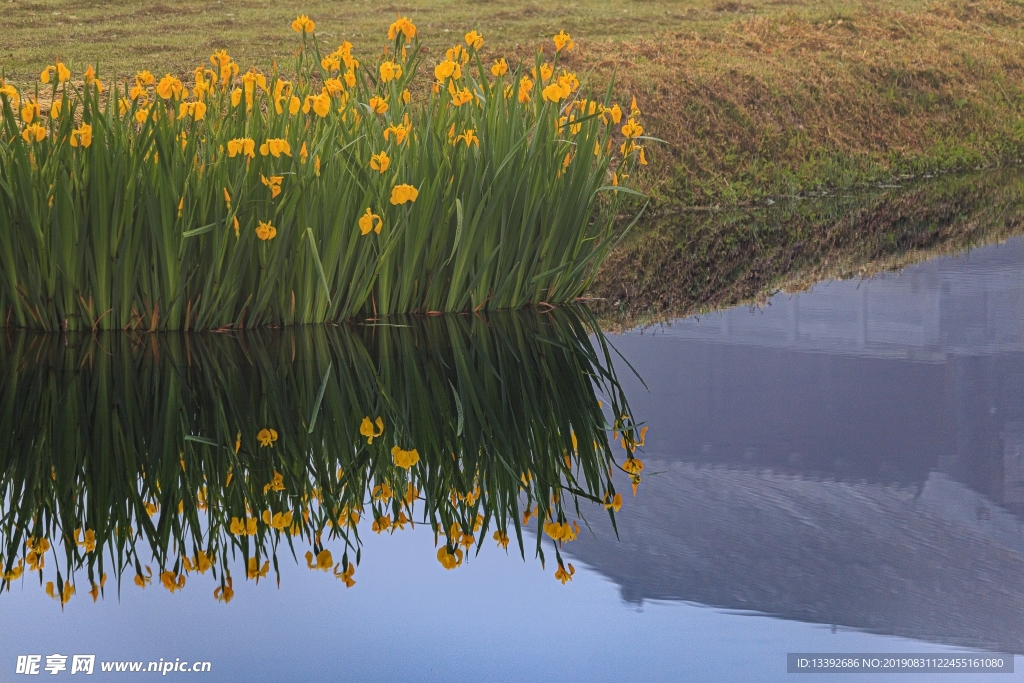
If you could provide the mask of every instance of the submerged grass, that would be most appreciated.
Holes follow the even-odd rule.
[[[5,325],[51,330],[108,329],[178,330],[290,325],[405,313],[497,309],[569,301],[583,292],[616,238],[615,219],[627,178],[645,159],[636,103],[626,112],[611,100],[611,85],[594,99],[559,59],[574,47],[567,34],[556,35],[550,58],[538,51],[531,60],[483,62],[481,36],[472,31],[432,66],[432,84],[421,94],[414,84],[424,56],[415,25],[401,18],[390,27],[388,42],[373,63],[361,64],[347,41],[331,53],[321,48],[311,21],[302,16],[292,24],[302,39],[289,80],[282,71],[243,70],[222,50],[184,81],[170,74],[158,79],[147,71],[104,87],[91,65],[80,82],[60,60],[45,69],[33,88],[20,91],[10,82],[1,89],[4,140],[0,140],[0,311]]]
[[[308,568],[331,572],[349,586],[361,557],[360,534],[397,532],[419,522],[428,525],[438,540],[438,562],[450,570],[487,542],[528,552],[523,529],[533,519],[537,532],[532,551],[544,562],[546,546],[562,572],[561,545],[575,538],[587,507],[612,516],[622,502],[614,481],[638,484],[640,463],[631,453],[643,440],[616,379],[608,349],[590,312],[569,305],[544,314],[534,311],[437,318],[401,318],[377,325],[312,326],[229,335],[139,334],[59,335],[11,331],[0,345],[0,428],[8,445],[0,454],[0,536],[4,584],[31,577],[64,599],[90,585],[98,598],[107,572],[144,588],[153,578],[173,592],[212,569],[214,598],[230,600],[233,580],[265,578],[286,554],[305,559]],[[631,448],[612,455],[611,432]]]

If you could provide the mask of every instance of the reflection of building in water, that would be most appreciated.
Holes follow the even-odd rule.
[[[629,501],[620,518],[621,551],[608,525],[595,523],[596,536],[574,542],[571,552],[619,582],[627,599],[679,599],[939,641],[1024,650],[1024,384],[1024,242],[1018,239],[956,259],[940,259],[871,281],[828,283],[806,294],[778,296],[763,310],[735,309],[641,335],[628,335],[611,340],[643,377],[651,392],[634,382],[628,392],[634,414],[649,422],[646,475],[639,497]]]
[[[633,386],[631,401],[652,425],[647,452],[691,461],[758,465],[832,477],[911,483],[923,481],[928,471],[938,468],[1010,508],[1024,510],[1024,464],[1016,465],[1024,437],[1024,240],[1018,239],[955,259],[937,259],[876,280],[825,283],[810,293],[776,296],[765,309],[738,308],[643,334],[613,338],[613,342],[637,368],[652,393]]]

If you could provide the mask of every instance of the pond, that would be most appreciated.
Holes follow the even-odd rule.
[[[93,654],[99,681],[123,676],[100,670],[103,663],[178,664],[168,675],[189,678],[179,665],[210,662],[210,680],[785,680],[788,653],[1024,653],[1024,266],[1024,237],[867,278],[824,281],[805,291],[607,336],[587,308],[428,318],[396,318],[364,324],[220,335],[38,335],[9,331],[0,340],[0,481],[4,504],[0,533],[7,572],[48,538],[41,575],[27,566],[0,597],[0,680],[17,680],[18,657],[63,655],[70,676],[74,654]],[[969,680],[1013,680],[1018,674],[973,674]]]

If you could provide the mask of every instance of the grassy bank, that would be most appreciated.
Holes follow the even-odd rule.
[[[1024,178],[1014,169],[951,175],[855,196],[785,201],[767,209],[687,212],[654,220],[634,231],[603,265],[589,295],[604,327],[614,329],[653,323],[746,302],[758,304],[777,291],[800,291],[826,279],[865,277],[886,270],[898,269],[933,256],[954,253],[1024,233]]]
[[[242,66],[264,65],[292,49],[285,35],[270,30],[304,11],[315,18],[325,41],[351,40],[360,51],[376,48],[376,37],[400,9],[423,28],[428,63],[438,60],[468,26],[478,28],[487,40],[483,53],[513,50],[526,59],[548,35],[565,28],[579,40],[571,67],[602,81],[616,70],[623,94],[636,94],[645,113],[648,131],[669,143],[653,153],[646,185],[663,205],[738,202],[860,184],[892,177],[1011,162],[1023,156],[1024,52],[1024,5],[1001,0],[893,0],[884,4],[811,0],[669,2],[665,0],[587,0],[553,8],[521,0],[451,4],[428,0],[389,6],[358,0],[339,5],[319,0],[292,0],[271,4],[230,0],[203,7],[182,1],[113,4],[19,0],[5,4],[5,29],[0,39],[0,63],[10,77],[26,80],[57,54],[71,60],[100,62],[102,72],[127,75],[143,64],[153,71],[186,74],[214,50],[226,47]]]

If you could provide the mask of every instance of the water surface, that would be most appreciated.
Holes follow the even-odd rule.
[[[157,585],[136,588],[129,567],[119,593],[111,581],[95,604],[82,589],[63,606],[46,596],[34,573],[0,596],[0,680],[13,680],[17,654],[95,653],[100,660],[211,660],[216,680],[267,681],[314,677],[321,680],[784,680],[786,652],[1024,652],[1024,272],[1024,240],[1014,239],[952,258],[940,258],[871,279],[821,283],[807,293],[776,295],[762,308],[742,307],[608,338],[640,378],[619,358],[616,373],[600,377],[601,342],[583,343],[589,328],[563,318],[553,328],[542,318],[446,331],[363,330],[345,339],[362,345],[367,361],[335,338],[299,338],[297,371],[289,344],[276,339],[248,344],[217,374],[195,346],[173,346],[182,384],[194,389],[165,441],[175,479],[181,432],[216,443],[190,442],[185,470],[221,476],[235,437],[234,421],[246,424],[240,456],[271,483],[274,469],[257,465],[270,453],[296,464],[324,440],[290,451],[319,402],[317,426],[344,448],[323,450],[321,470],[334,472],[336,452],[363,454],[344,467],[364,466],[359,485],[373,486],[388,455],[362,447],[357,428],[364,413],[383,414],[421,444],[436,430],[435,449],[472,447],[458,458],[488,450],[508,457],[513,484],[527,469],[553,484],[572,436],[630,414],[630,425],[649,427],[636,454],[645,464],[635,498],[627,475],[616,469],[610,483],[625,497],[615,530],[602,503],[604,448],[618,466],[627,456],[613,434],[570,464],[592,473],[543,490],[579,504],[586,525],[559,553],[577,571],[566,585],[556,580],[554,543],[531,522],[523,527],[521,556],[512,523],[507,553],[489,537],[499,519],[514,520],[527,502],[518,485],[496,491],[481,512],[493,520],[479,552],[449,572],[436,559],[438,541],[431,524],[375,535],[365,514],[358,540],[323,540],[335,558],[360,555],[351,589],[328,572],[308,570],[303,555],[311,539],[275,545],[279,571],[255,583],[232,561],[235,595],[227,605],[214,600],[215,579],[194,572],[174,595]],[[44,425],[51,440],[60,430],[26,412],[10,431],[45,454],[89,466],[99,451],[91,440],[59,453],[26,436]],[[433,470],[417,479],[424,491],[474,485],[423,448]],[[68,360],[61,349],[38,344],[16,356],[20,375],[38,381],[39,358]],[[135,364],[116,371],[168,382],[147,348],[126,351]],[[273,448],[258,445],[257,430],[273,416],[282,427]],[[518,389],[470,391],[471,384],[524,377]],[[172,559],[156,522],[142,547]],[[73,363],[45,376],[79,390]],[[28,472],[9,446],[6,471]],[[969,676],[968,680],[1018,680],[1019,674]],[[233,416],[222,428],[209,414],[217,409]],[[270,496],[255,479],[245,496]],[[200,392],[195,381],[211,374],[219,379]],[[151,435],[157,433],[142,420],[132,433]],[[163,415],[159,406],[142,406],[141,416]],[[463,500],[446,513],[471,515]],[[884,680],[924,680],[919,676],[887,676]],[[7,378],[16,354],[7,351]],[[381,333],[400,335],[384,345]]]

